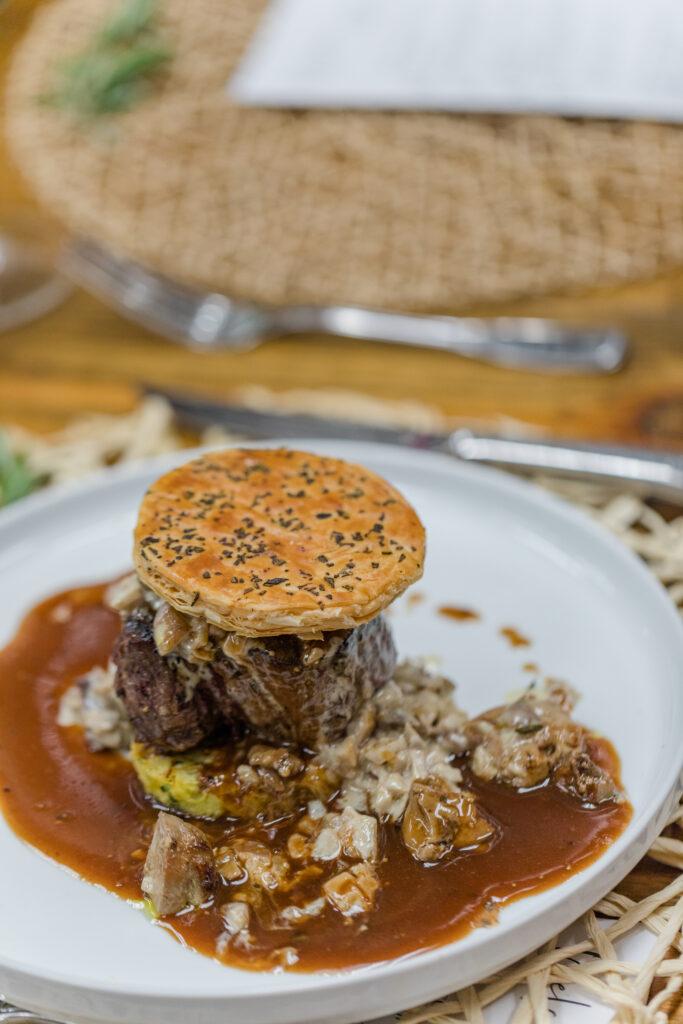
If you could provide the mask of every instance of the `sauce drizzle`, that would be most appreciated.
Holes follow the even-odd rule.
[[[531,640],[526,637],[517,628],[508,626],[509,627],[502,627],[499,631],[500,635],[506,639],[510,645],[510,646],[514,648],[531,646]]]
[[[443,616],[460,622],[473,621],[479,620],[481,617],[479,613],[469,608],[447,605],[438,607],[438,613]]]
[[[139,899],[142,867],[157,813],[145,799],[129,762],[116,754],[89,752],[79,729],[58,727],[56,720],[60,695],[74,680],[95,665],[106,665],[119,625],[118,617],[102,605],[103,587],[84,587],[55,596],[30,612],[12,643],[0,655],[0,806],[15,833],[57,861],[125,898]],[[245,968],[273,968],[275,949],[295,944],[300,958],[295,970],[328,969],[378,961],[441,945],[468,932],[479,923],[494,920],[499,908],[510,901],[557,884],[598,857],[625,827],[632,813],[628,802],[586,808],[551,784],[521,794],[497,783],[484,783],[471,776],[463,762],[464,777],[498,827],[498,839],[487,853],[462,853],[432,868],[417,863],[406,850],[395,827],[381,826],[382,858],[378,870],[381,886],[376,910],[363,922],[349,923],[330,909],[297,931],[259,931],[256,952],[226,948],[223,960]],[[229,893],[217,893],[214,905],[163,922],[190,945],[208,955],[216,956],[216,940],[222,929],[220,906]],[[289,825],[285,822],[256,828],[249,833],[278,847],[286,842]],[[596,755],[617,774],[617,756],[607,741],[595,740]],[[201,825],[215,844],[232,827],[220,822]]]

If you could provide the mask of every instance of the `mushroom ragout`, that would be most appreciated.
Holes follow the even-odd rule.
[[[0,772],[4,813],[15,830],[52,856],[128,898],[143,898],[151,914],[208,955],[251,968],[315,969],[365,963],[444,943],[481,923],[493,923],[500,904],[556,882],[592,860],[626,826],[631,810],[620,790],[617,761],[610,746],[571,719],[575,695],[565,685],[530,689],[515,700],[471,719],[453,703],[453,684],[422,661],[399,661],[384,609],[423,573],[424,530],[415,512],[398,491],[372,472],[339,460],[286,450],[233,449],[201,457],[163,476],[144,496],[135,533],[135,572],[106,588],[83,588],[54,598],[31,613],[15,641],[0,656]]]

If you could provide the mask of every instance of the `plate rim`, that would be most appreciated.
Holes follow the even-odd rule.
[[[315,1014],[312,1000],[324,996],[326,1005],[335,996],[402,979],[393,1001],[384,999],[380,1013],[391,1013],[409,1004],[398,989],[415,988],[410,1005],[442,996],[454,989],[447,980],[435,981],[440,969],[457,954],[461,940],[385,962],[331,971],[300,974],[306,985],[275,989],[267,993],[194,993],[182,997],[127,983],[125,990],[113,978],[110,984],[96,984],[75,974],[43,971],[36,975],[26,964],[7,957],[0,958],[0,970],[26,982],[42,981],[59,989],[64,996],[99,997],[106,999],[135,1000],[139,1008],[162,1009],[168,1020],[171,1007],[187,1012],[192,1008],[225,1010],[228,1005],[243,1014],[243,1021],[279,1020],[282,1024],[299,1021],[304,1007]],[[412,450],[375,443],[288,438],[239,443],[239,447],[252,448],[279,446],[338,452],[340,456],[358,460],[380,458],[381,462],[421,468],[426,466],[462,480],[488,484],[489,488],[540,508],[556,519],[567,521],[597,544],[607,548],[648,592],[671,628],[673,641],[683,656],[683,623],[663,586],[633,552],[586,513],[525,480],[492,468],[465,463],[445,454]],[[574,884],[579,891],[570,894],[572,907],[559,928],[554,922],[562,901],[555,900],[552,908],[542,909],[530,919],[496,925],[498,941],[509,945],[547,916],[553,916],[552,928],[522,942],[511,956],[505,955],[497,969],[520,958],[582,914],[595,903],[595,894],[584,890],[604,882],[603,894],[620,878],[628,873],[660,830],[683,776],[683,744],[678,761],[673,759],[666,772],[654,808],[643,808],[603,854],[569,879],[545,891],[554,894]],[[218,448],[214,445],[180,450],[100,470],[84,478],[59,484],[30,496],[0,512],[0,540],[7,529],[64,502],[151,475]],[[480,944],[489,941],[491,930],[472,931],[467,954],[475,957]],[[269,1015],[250,1013],[256,1003],[271,1004]],[[366,1019],[368,1010],[355,1012],[350,1009],[344,1020]],[[321,1020],[337,1019],[337,1011],[326,1011]]]

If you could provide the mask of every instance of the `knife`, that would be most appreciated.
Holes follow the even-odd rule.
[[[293,414],[257,410],[191,395],[149,387],[145,393],[164,398],[171,406],[180,423],[196,430],[213,425],[219,425],[241,436],[252,438],[300,438],[366,441],[441,452],[468,462],[490,464],[509,469],[530,472],[545,472],[568,478],[623,485],[642,493],[683,504],[683,454],[630,446],[569,441],[558,441],[476,431],[464,428],[442,433],[428,433],[297,413]]]

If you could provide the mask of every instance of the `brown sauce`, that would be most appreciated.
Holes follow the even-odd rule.
[[[443,616],[454,620],[463,622],[468,621],[475,621],[480,619],[480,614],[472,609],[447,605],[438,607],[438,613]]]
[[[526,662],[522,665],[522,669],[526,672],[537,673],[540,671],[539,665],[537,663],[529,661],[530,662]]]
[[[139,900],[142,867],[156,812],[145,800],[130,765],[118,755],[89,752],[78,729],[62,729],[55,723],[60,695],[73,680],[93,666],[106,664],[119,624],[117,617],[101,605],[102,587],[81,588],[46,601],[28,615],[13,642],[0,656],[0,800],[6,819],[18,835],[54,859],[124,897]],[[273,967],[270,950],[295,944],[300,956],[298,970],[333,968],[377,961],[436,946],[463,935],[480,922],[494,919],[497,908],[521,896],[553,886],[593,861],[621,832],[632,814],[628,803],[589,809],[551,785],[523,793],[465,776],[498,829],[498,839],[487,853],[464,853],[434,868],[417,864],[403,846],[394,827],[382,827],[381,889],[375,911],[362,923],[349,923],[329,909],[294,933],[282,930],[258,932],[259,950],[252,956],[231,949],[224,958],[234,965],[254,968]],[[215,956],[215,940],[223,928],[215,905],[174,918],[166,924],[172,932],[207,955]],[[250,832],[276,846],[285,843],[289,827],[287,822]],[[616,755],[608,742],[597,739],[595,753],[613,773],[619,772]],[[206,824],[205,829],[215,842],[226,835],[226,822]],[[54,609],[72,608],[67,619]],[[319,879],[311,896],[319,894]]]
[[[515,648],[520,647],[526,647],[531,645],[531,640],[522,634],[519,630],[514,627],[504,627],[499,630],[500,635],[507,640],[511,647]]]

